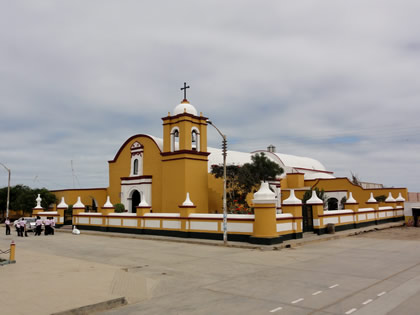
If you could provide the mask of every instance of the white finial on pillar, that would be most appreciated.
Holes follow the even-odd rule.
[[[190,199],[189,192],[187,192],[186,198],[182,205],[183,206],[194,206],[193,202]]]
[[[112,208],[114,207],[110,200],[110,196],[107,196],[107,198],[106,202],[103,206],[103,208]]]
[[[385,201],[386,202],[395,202],[396,201],[393,197],[391,192],[389,192],[389,194]]]
[[[315,190],[312,190],[312,195],[310,199],[308,200],[307,200],[306,204],[323,204],[323,200],[318,197]]]
[[[40,195],[39,193],[36,199],[37,204],[35,208],[36,209],[42,209],[41,205],[42,197],[41,199]]]
[[[73,205],[73,208],[85,208],[85,206],[81,201],[81,199],[79,195],[76,203],[76,204]]]
[[[66,208],[67,210],[68,206],[65,202],[64,195],[61,199],[60,203],[57,205],[57,208]]]
[[[398,197],[396,199],[397,202],[404,202],[405,200],[406,199],[402,197],[401,193],[399,193]]]
[[[369,203],[377,203],[377,200],[373,197],[373,193],[371,191],[370,196],[370,197],[368,201],[366,202]]]
[[[295,196],[294,189],[290,189],[290,197],[283,201],[283,204],[288,205],[294,205],[302,204],[302,201]]]
[[[347,200],[346,199],[346,204],[357,204],[357,202],[353,197],[352,192],[349,192],[349,196]]]
[[[146,202],[145,198],[142,198],[142,199],[138,206],[141,207],[150,207],[148,203]]]

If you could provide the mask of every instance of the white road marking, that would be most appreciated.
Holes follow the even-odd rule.
[[[339,284],[336,284],[329,287],[331,289],[339,286]]]
[[[384,291],[380,293],[377,295],[379,297],[387,293]]]
[[[372,299],[369,299],[367,300],[361,304],[365,305],[373,301]]]
[[[277,307],[279,308],[276,308],[270,311],[271,312],[273,313],[277,311],[282,310],[282,307]]]
[[[304,300],[304,298],[300,298],[296,300],[291,302],[293,304],[299,303],[300,302]]]
[[[318,291],[312,294],[314,296],[319,294],[323,292],[324,291]]]
[[[351,309],[344,314],[348,314],[346,315],[351,314],[357,310],[357,308],[352,308],[354,309]]]

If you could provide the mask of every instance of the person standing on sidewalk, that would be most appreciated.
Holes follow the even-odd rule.
[[[54,231],[55,223],[54,217],[52,217],[50,221],[51,222],[50,229],[51,234],[54,235]]]
[[[48,217],[44,220],[44,222],[45,230],[44,235],[46,235],[50,234],[50,228],[51,222]]]
[[[5,221],[6,231],[6,235],[10,235],[10,220],[8,216]]]
[[[23,217],[22,219],[19,223],[20,227],[20,236],[23,237],[23,233],[25,233],[25,237],[29,236],[27,235],[26,226],[26,221]]]
[[[39,235],[41,235],[42,221],[40,217],[38,216],[37,215],[36,226],[36,231],[35,235],[41,236]]]

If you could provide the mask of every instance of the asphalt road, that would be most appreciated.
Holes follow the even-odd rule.
[[[86,235],[75,236],[67,233],[58,233],[54,236],[31,237],[17,240],[17,266],[34,256],[47,257],[57,265],[57,275],[50,270],[49,275],[53,278],[51,283],[61,283],[60,292],[52,290],[48,294],[48,299],[66,305],[80,306],[103,299],[109,299],[124,295],[130,304],[102,314],[356,314],[419,314],[420,304],[420,228],[395,228],[341,239],[322,242],[289,249],[273,250],[249,249],[148,240]],[[65,277],[73,271],[72,279],[80,271],[83,275],[77,282],[77,286]],[[6,276],[5,272],[14,270],[12,265],[0,268],[0,276]],[[5,291],[0,291],[1,297],[11,299]],[[10,239],[2,234],[0,242]],[[74,269],[66,272],[66,263]],[[37,271],[42,278],[42,269]],[[67,297],[63,290],[69,290]],[[79,302],[71,302],[70,297]],[[18,274],[25,272],[23,267]]]

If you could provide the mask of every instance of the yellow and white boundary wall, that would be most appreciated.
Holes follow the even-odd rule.
[[[404,199],[400,193],[396,200],[392,197],[391,192],[385,202],[387,206],[379,206],[379,203],[373,197],[372,192],[370,198],[365,202],[371,206],[364,208],[359,208],[359,204],[353,197],[350,191],[344,210],[334,210],[324,211],[323,206],[323,202],[316,195],[314,190],[313,193],[312,198],[306,203],[312,205],[314,225],[314,232],[318,234],[324,234],[327,230],[327,224],[334,224],[335,230],[338,231],[391,222],[404,220]]]
[[[189,198],[187,193],[187,198],[179,208],[178,213],[153,213],[150,206],[143,200],[137,208],[137,213],[115,213],[109,198],[99,212],[95,213],[80,211],[84,205],[78,203],[73,206],[73,224],[80,230],[93,230],[139,234],[146,234],[223,240],[223,214],[198,213],[196,207]],[[263,183],[259,191],[255,193],[253,202],[255,214],[244,215],[240,214],[227,214],[227,232],[229,241],[243,241],[258,244],[273,244],[294,238],[300,238],[302,234],[302,217],[294,214],[299,214],[298,205],[290,206],[290,213],[277,214],[275,196],[270,190],[267,183]]]
[[[199,213],[188,194],[183,204],[178,206],[178,213],[153,213],[150,207],[144,199],[136,208],[136,213],[115,213],[109,196],[99,212],[85,212],[85,207],[79,196],[73,207],[73,223],[79,230],[93,230],[139,234],[146,234],[223,240],[223,214]],[[301,238],[303,232],[302,201],[296,197],[294,189],[290,189],[288,198],[282,201],[282,213],[278,213],[276,194],[270,190],[268,183],[262,183],[259,191],[255,193],[252,202],[254,209],[254,214],[227,214],[227,232],[229,241],[243,241],[258,244],[275,244],[291,239]],[[323,201],[317,197],[315,191],[312,191],[312,197],[307,201],[307,205],[312,205],[313,231],[318,234],[326,233],[329,224],[333,224],[336,231],[395,221],[404,220],[404,199],[400,194],[395,199],[390,192],[384,206],[380,206],[371,193],[370,198],[363,203],[370,206],[359,208],[359,204],[350,191],[344,210],[324,210]],[[63,197],[56,211],[45,211],[41,208],[34,208],[34,214],[43,217],[54,217],[57,227],[64,223],[64,212],[67,207]]]

